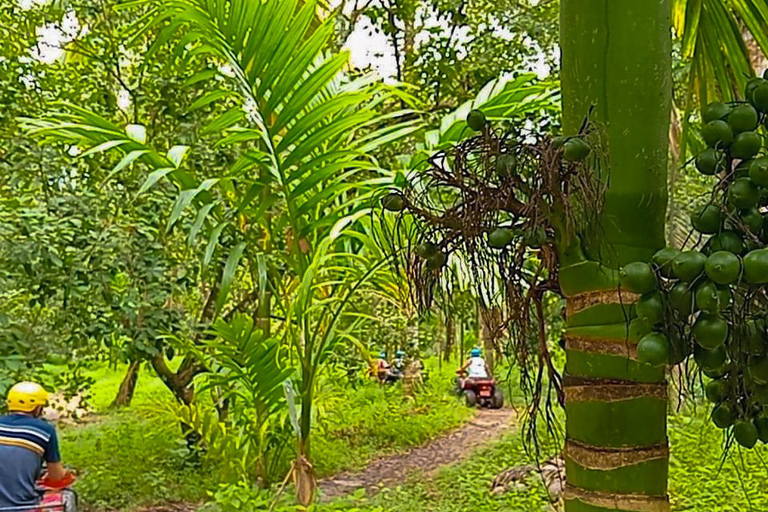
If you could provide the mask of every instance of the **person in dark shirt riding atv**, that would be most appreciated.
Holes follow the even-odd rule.
[[[70,481],[74,478],[64,467],[61,461],[58,439],[55,427],[40,418],[44,408],[48,401],[48,394],[40,385],[29,382],[22,382],[12,387],[7,397],[8,414],[0,417],[0,489],[0,510],[35,510],[35,507],[43,506],[48,510],[67,512],[75,512],[75,494],[70,490],[57,491],[43,496],[36,486],[43,472],[43,463],[47,464],[44,482],[57,489],[58,483]]]
[[[393,373],[399,375],[403,373],[405,369],[406,365],[405,358],[405,352],[401,350],[396,351],[396,356],[393,362]]]

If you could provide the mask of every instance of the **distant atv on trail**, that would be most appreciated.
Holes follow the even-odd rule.
[[[463,378],[463,372],[459,371],[455,389],[456,394],[464,397],[465,404],[469,407],[474,407],[478,405],[495,409],[499,409],[503,407],[504,401],[503,395],[497,387],[496,379],[490,378]]]

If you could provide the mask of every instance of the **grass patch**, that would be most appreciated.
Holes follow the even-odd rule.
[[[116,367],[98,366],[87,373],[96,380],[91,389],[90,405],[98,415],[85,425],[61,427],[62,447],[65,462],[77,468],[82,473],[76,487],[87,510],[124,510],[171,501],[204,501],[208,492],[223,483],[214,468],[202,469],[190,466],[186,459],[188,453],[178,424],[169,407],[173,402],[172,395],[151,369],[142,368],[132,405],[129,409],[115,410],[109,408],[123,378],[126,365]],[[405,399],[400,385],[383,387],[368,381],[353,389],[341,378],[329,378],[321,389],[318,420],[313,439],[313,461],[320,476],[363,466],[374,458],[422,444],[461,424],[472,416],[472,411],[462,406],[449,393],[454,368],[450,364],[438,369],[436,360],[426,361],[430,378],[415,400]]]
[[[765,488],[768,475],[768,446],[760,444],[751,450],[742,449],[737,444],[724,462],[722,457],[724,441],[722,430],[716,428],[708,418],[708,407],[699,403],[695,409],[669,418],[669,434],[671,446],[670,479],[670,491],[673,511],[698,511],[739,512],[768,510],[768,493]]]
[[[546,491],[537,478],[529,478],[529,487],[496,496],[490,495],[489,486],[497,474],[509,467],[528,463],[518,430],[479,450],[469,459],[460,464],[442,469],[432,480],[426,480],[416,473],[402,486],[385,490],[370,500],[340,500],[331,504],[319,507],[318,511],[327,512],[356,509],[360,512],[411,512],[415,511],[434,512],[462,512],[470,510],[476,512],[528,512],[546,510],[548,502]]]
[[[95,383],[91,388],[91,396],[90,405],[98,414],[107,412],[115,397],[127,369],[127,365],[120,364],[115,367],[105,366],[98,366],[88,372],[88,376],[94,378]],[[136,409],[154,409],[174,401],[173,395],[156,375],[153,370],[145,365],[141,368],[131,408]]]
[[[187,464],[184,440],[178,423],[168,407],[174,400],[170,392],[151,370],[142,367],[131,408],[116,410],[109,409],[126,370],[126,364],[117,367],[99,366],[88,371],[88,376],[95,378],[89,404],[98,416],[89,418],[85,425],[66,425],[60,428],[64,461],[82,472],[76,488],[88,510],[114,510],[169,501],[198,501],[206,498],[206,491],[215,487],[215,477],[198,472]]]
[[[94,424],[62,428],[62,442],[65,460],[84,472],[76,487],[90,510],[122,510],[169,501],[203,501],[220,483],[215,471],[202,471],[186,463],[186,451],[177,422],[167,407],[173,397],[151,371],[142,370],[132,408],[118,412],[108,408],[120,383],[126,367],[94,369],[93,407],[102,414]],[[428,361],[430,380],[416,400],[405,399],[399,386],[382,387],[368,381],[354,390],[339,379],[329,379],[320,391],[321,408],[313,444],[313,458],[320,476],[363,466],[373,458],[425,443],[467,420],[472,413],[449,395],[453,367],[445,364],[440,371],[434,360]],[[733,512],[768,510],[768,493],[764,493],[768,448],[762,445],[755,450],[734,450],[730,458],[722,464],[723,434],[708,421],[706,408],[700,405],[668,419],[671,446],[670,489],[673,511],[716,511]],[[529,487],[493,497],[488,489],[495,476],[507,467],[529,463],[522,446],[519,430],[484,448],[459,465],[442,469],[431,481],[416,473],[398,487],[387,489],[373,499],[349,499],[318,507],[318,511],[401,512],[455,512],[469,510],[480,512],[546,510],[546,492],[536,477],[529,479]]]
[[[325,422],[321,423],[313,444],[313,457],[318,474],[322,476],[349,469],[362,467],[373,458],[405,450],[428,442],[443,433],[459,426],[472,416],[473,411],[460,405],[459,401],[448,393],[452,386],[453,368],[445,365],[439,371],[435,360],[429,360],[426,365],[430,376],[422,391],[412,400],[404,398],[401,385],[383,386],[369,382],[357,389],[344,389],[334,399],[332,407],[327,410]]]
[[[744,512],[768,510],[768,495],[765,491],[765,483],[768,476],[768,446],[760,445],[753,450],[734,448],[728,458],[723,462],[723,432],[712,425],[708,418],[708,407],[699,404],[682,413],[669,417],[669,435],[671,447],[670,476],[670,494],[673,512],[692,511]],[[471,458],[456,466],[443,469],[430,481],[416,474],[401,486],[389,489],[370,499],[357,498],[337,501],[319,508],[322,512],[353,510],[360,512],[405,511],[454,512],[469,510],[477,512],[526,511],[548,510],[546,491],[537,477],[529,478],[527,489],[510,492],[500,496],[492,496],[489,492],[490,483],[497,474],[510,467],[530,463],[523,450],[519,429],[490,446],[480,450]]]
[[[178,425],[170,413],[149,413],[133,411],[119,412],[115,412],[95,423],[77,427],[63,427],[62,432],[62,446],[65,462],[79,469],[83,473],[76,486],[82,502],[91,510],[113,510],[172,500],[197,501],[205,498],[206,490],[214,487],[213,475],[206,476],[185,464],[183,442]]]

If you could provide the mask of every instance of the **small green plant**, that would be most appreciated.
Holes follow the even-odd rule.
[[[259,486],[266,487],[283,478],[285,471],[283,456],[291,437],[286,418],[287,409],[283,388],[284,383],[295,370],[287,364],[286,351],[281,349],[279,340],[265,337],[250,316],[238,314],[229,321],[218,319],[212,332],[216,337],[206,342],[202,350],[194,345],[187,347],[210,370],[198,392],[215,391],[218,396],[217,409],[196,403],[176,407],[176,412],[182,423],[196,432],[203,441],[204,456],[211,461],[221,461],[221,465],[228,468],[227,475],[237,481],[257,482]]]

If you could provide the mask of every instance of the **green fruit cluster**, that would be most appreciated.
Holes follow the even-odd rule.
[[[415,250],[416,255],[424,261],[426,266],[429,270],[439,270],[444,266],[447,261],[447,254],[437,245],[431,242],[427,241],[418,245]]]
[[[768,444],[768,303],[765,297],[768,290],[768,223],[765,214],[768,209],[768,158],[765,154],[764,138],[760,131],[768,118],[768,79],[751,80],[745,93],[746,103],[711,103],[702,112],[702,137],[709,146],[694,159],[694,165],[701,174],[717,178],[709,202],[695,209],[690,218],[695,233],[691,240],[700,240],[695,249],[683,251],[673,248],[659,249],[650,263],[638,262],[627,265],[619,271],[621,288],[640,295],[632,309],[630,333],[638,338],[637,360],[652,365],[678,364],[691,356],[707,379],[704,396],[712,403],[711,421],[719,428],[728,429],[737,443],[746,448],[753,448],[759,440]]]
[[[398,192],[391,192],[384,196],[381,200],[381,204],[384,209],[388,211],[395,212],[399,212],[405,210],[406,204],[404,196]]]
[[[467,124],[469,127],[471,129],[479,132],[484,130],[488,124],[487,118],[482,110],[474,109],[469,112],[466,119]]]
[[[757,307],[744,318],[740,312],[768,280],[768,247],[746,252],[743,234],[735,230],[721,230],[712,237],[702,251],[683,251],[668,247],[655,252],[651,263],[634,262],[620,269],[619,278],[622,289],[639,295],[631,310],[630,334],[639,338],[636,357],[640,362],[655,366],[679,364],[691,355],[701,370],[710,380],[706,386],[705,395],[713,405],[711,419],[718,428],[731,429],[735,440],[744,447],[753,448],[758,440],[768,444],[768,321],[763,307]]]
[[[488,234],[488,243],[489,247],[499,250],[506,248],[511,244],[515,236],[514,232],[510,228],[500,227]]]

